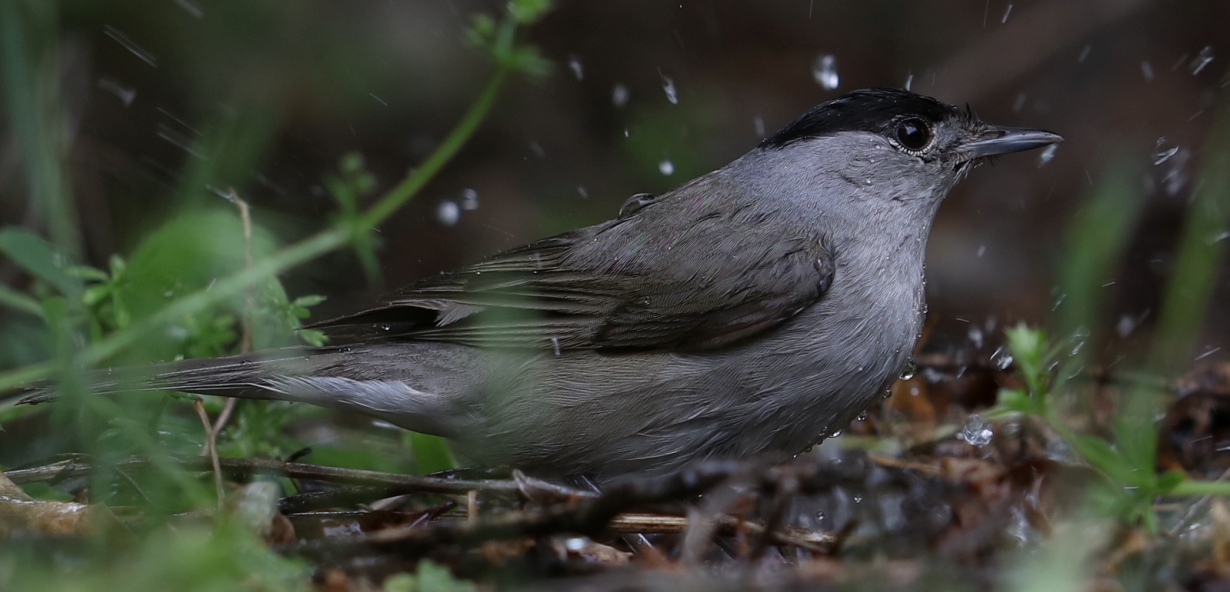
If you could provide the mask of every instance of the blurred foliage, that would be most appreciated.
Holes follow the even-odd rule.
[[[277,274],[329,251],[351,244],[373,283],[379,280],[374,229],[424,185],[468,139],[489,110],[507,73],[542,76],[549,66],[535,48],[516,39],[521,28],[538,20],[550,7],[543,0],[515,0],[502,18],[479,16],[465,37],[498,64],[496,74],[454,131],[420,168],[365,210],[360,203],[377,185],[358,154],[344,156],[338,173],[323,180],[340,208],[332,226],[300,243],[283,247],[270,229],[250,222],[233,188],[249,184],[282,124],[281,115],[241,96],[208,117],[203,133],[182,147],[189,153],[163,222],[132,244],[126,255],[111,254],[104,269],[81,264],[71,198],[63,179],[65,111],[49,90],[57,89],[57,17],[90,11],[85,3],[70,3],[61,15],[55,2],[0,2],[0,37],[9,120],[22,123],[16,131],[32,195],[49,214],[51,244],[29,228],[0,228],[0,252],[33,280],[27,293],[7,287],[0,290],[0,304],[41,321],[18,332],[8,325],[0,334],[5,346],[27,342],[26,357],[8,356],[12,362],[29,363],[29,355],[46,352],[46,361],[5,376],[10,385],[29,377],[55,378],[61,400],[50,408],[54,429],[75,434],[94,470],[87,493],[92,503],[140,508],[140,518],[119,530],[105,528],[68,573],[33,547],[8,547],[0,556],[0,589],[236,590],[304,590],[308,574],[301,563],[279,557],[251,532],[218,515],[212,529],[182,523],[175,516],[189,511],[212,513],[218,504],[209,478],[181,469],[176,458],[197,455],[206,439],[192,407],[197,396],[90,397],[91,375],[82,372],[83,362],[107,360],[120,364],[237,354],[248,346],[261,350],[301,342],[321,346],[323,333],[298,329],[323,296],[289,298]],[[289,426],[327,416],[327,410],[276,402],[243,402],[218,438],[222,454],[286,457],[308,445]],[[420,470],[437,471],[455,464],[442,440],[413,434],[380,447],[342,440],[314,448],[314,461],[356,468],[405,471],[411,455]],[[403,589],[464,590],[473,588],[426,564],[417,575],[404,579]],[[153,470],[128,475],[115,467],[131,455],[150,459]],[[65,492],[41,484],[29,492],[64,498]],[[210,23],[234,26],[221,5]],[[204,397],[206,411],[221,413],[221,399]],[[47,411],[24,408],[6,412],[4,417]],[[211,39],[233,38],[234,29]]]
[[[472,592],[477,589],[472,582],[457,579],[447,568],[429,560],[420,561],[414,574],[398,574],[387,579],[384,583],[384,592]]]
[[[0,589],[17,591],[54,590],[67,592],[103,590],[121,590],[136,592],[175,590],[185,592],[216,592],[242,590],[273,592],[309,590],[309,569],[302,561],[279,556],[253,533],[232,523],[222,522],[216,528],[188,525],[174,529],[159,529],[140,539],[116,537],[112,545],[97,549],[98,561],[83,562],[65,549],[49,553],[39,546],[8,545],[0,557]]]

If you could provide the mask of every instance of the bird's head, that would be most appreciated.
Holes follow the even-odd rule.
[[[762,142],[756,151],[761,162],[776,162],[780,171],[826,185],[825,195],[854,195],[858,201],[876,209],[887,208],[889,203],[919,205],[933,212],[950,188],[967,174],[975,165],[994,156],[1038,148],[1062,141],[1061,136],[1041,130],[1002,127],[986,124],[969,112],[928,97],[900,89],[879,88],[853,91],[815,107]]]

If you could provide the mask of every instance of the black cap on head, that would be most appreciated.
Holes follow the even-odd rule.
[[[778,149],[801,140],[826,136],[848,131],[864,131],[876,133],[884,133],[890,131],[895,122],[905,116],[921,117],[935,123],[954,117],[972,117],[954,107],[932,98],[901,89],[875,88],[854,91],[818,105],[762,142],[759,147],[766,149]]]

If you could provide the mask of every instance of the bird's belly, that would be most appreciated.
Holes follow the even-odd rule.
[[[484,388],[481,436],[459,442],[463,452],[481,462],[510,464],[541,474],[561,475],[587,473],[602,477],[634,472],[668,473],[691,461],[711,457],[744,458],[764,453],[796,454],[838,430],[873,403],[898,374],[908,358],[920,324],[917,311],[906,310],[908,317],[887,322],[885,316],[849,315],[818,305],[777,329],[741,345],[716,352],[603,354],[588,351],[541,355],[516,362],[516,372],[498,373],[515,379],[492,381]]]

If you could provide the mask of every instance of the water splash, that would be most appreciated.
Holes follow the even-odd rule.
[[[1155,150],[1153,156],[1153,162],[1154,166],[1159,166],[1169,160],[1177,154],[1181,147],[1177,146],[1169,148],[1165,147],[1166,139],[1164,136],[1157,139],[1155,146]]]
[[[839,85],[839,77],[836,67],[836,59],[834,55],[830,54],[821,54],[817,58],[813,66],[812,72],[815,79],[825,90],[835,90]]]
[[[1001,346],[992,353],[990,358],[996,368],[1002,371],[1010,368],[1014,360],[1013,356],[1003,347]]]
[[[990,443],[994,435],[994,431],[991,423],[977,414],[972,414],[967,419],[957,437],[973,446],[980,448],[985,446]]]

